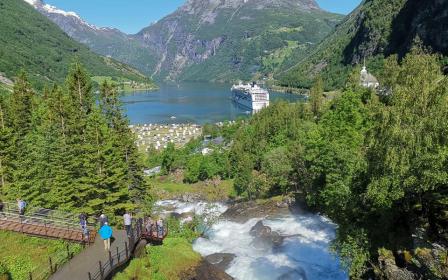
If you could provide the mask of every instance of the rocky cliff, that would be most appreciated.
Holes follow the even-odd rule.
[[[429,0],[425,1],[413,0],[364,0],[358,8],[345,18],[343,22],[305,58],[296,62],[296,66],[289,69],[278,76],[284,86],[309,87],[313,79],[318,75],[322,75],[326,83],[327,88],[340,88],[353,67],[367,58],[369,68],[375,72],[375,68],[381,69],[382,58],[396,53],[400,58],[409,51],[416,41],[420,41],[423,46],[434,51],[448,56],[448,0]]]
[[[144,29],[135,36],[144,43],[157,55],[157,62],[151,75],[169,80],[220,80],[247,79],[258,73],[264,74],[269,72],[277,65],[281,63],[290,52],[303,50],[323,39],[340,20],[341,16],[322,11],[314,0],[190,0],[175,12],[156,23]]]
[[[129,35],[124,33],[117,29],[111,28],[98,27],[89,23],[84,20],[77,14],[73,12],[68,12],[45,3],[41,0],[25,0],[37,10],[59,26],[65,33],[75,40],[87,46],[93,51],[104,56],[110,57],[127,64],[131,65],[145,73],[151,72],[155,61],[153,60],[154,56],[149,48],[140,41]]]

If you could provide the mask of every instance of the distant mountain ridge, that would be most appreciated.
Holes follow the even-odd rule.
[[[70,63],[77,59],[83,64],[92,75],[131,79],[139,82],[148,80],[142,73],[131,67],[110,58],[100,56],[92,52],[85,46],[72,39],[57,26],[46,17],[42,15],[25,2],[16,0],[0,0],[0,71],[11,80],[22,68],[28,72],[32,81],[42,85],[48,82],[60,82],[64,80]],[[28,2],[49,13],[81,20],[76,14],[62,11],[48,5],[43,5],[41,1],[36,0]]]
[[[256,74],[263,75],[269,73],[283,62],[284,58],[293,52],[301,53],[311,45],[319,42],[329,33],[342,17],[321,10],[314,0],[189,0],[175,12],[139,32],[136,36],[153,50],[157,61],[153,75],[170,80],[211,80],[226,81],[238,79],[249,79]]]
[[[84,21],[76,14],[62,11],[45,4],[40,0],[26,0],[39,11],[61,27],[69,36],[90,47],[93,51],[131,65],[149,75],[161,80],[217,80],[222,81],[240,79],[249,79],[255,75],[266,75],[276,70],[287,57],[301,57],[308,48],[322,40],[342,18],[342,16],[322,11],[314,0],[189,0],[176,11],[134,35],[127,35],[115,29],[99,28]]]

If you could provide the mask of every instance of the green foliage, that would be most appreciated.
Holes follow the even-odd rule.
[[[367,234],[361,230],[356,230],[342,236],[338,236],[338,239],[333,243],[332,248],[341,257],[342,265],[349,271],[350,279],[362,279],[362,277],[366,271],[366,263],[370,260],[370,255],[368,251],[369,246],[368,241]]]
[[[310,88],[316,76],[321,76],[328,90],[342,88],[351,71],[366,58],[369,71],[378,76],[382,74],[384,58],[396,54],[402,59],[415,45],[420,45],[446,56],[448,52],[446,37],[439,36],[443,31],[444,24],[447,20],[446,12],[447,6],[439,2],[408,0],[366,0],[337,26],[335,30],[313,49],[305,54],[301,60],[294,60],[292,65],[276,76],[282,86]],[[447,65],[442,60],[441,65]]]
[[[237,193],[243,196],[254,198],[292,192],[305,198],[309,206],[324,213],[339,225],[337,238],[334,245],[335,251],[339,253],[354,279],[361,278],[366,271],[366,263],[383,247],[393,251],[412,247],[412,234],[415,227],[425,228],[431,239],[446,241],[448,237],[446,228],[448,204],[446,199],[448,180],[447,159],[448,81],[441,71],[438,57],[415,49],[399,64],[394,56],[386,61],[382,76],[383,89],[376,93],[360,87],[354,79],[348,81],[343,92],[322,105],[318,119],[311,113],[315,105],[313,100],[304,105],[277,103],[259,113],[238,130],[229,155]]]
[[[197,252],[193,251],[191,243],[194,239],[198,237],[198,233],[194,229],[195,224],[185,225],[181,225],[177,219],[168,219],[169,235],[164,241],[162,246],[147,246],[147,255],[141,259],[132,260],[128,267],[121,273],[117,274],[114,279],[122,280],[129,279],[143,279],[166,280],[171,280],[186,279],[198,264],[201,260],[201,256]]]
[[[290,67],[291,61],[299,61],[307,50],[311,48],[326,36],[342,18],[341,15],[329,13],[325,11],[312,9],[304,11],[300,6],[287,3],[274,4],[268,3],[266,8],[258,9],[258,3],[247,2],[239,7],[229,7],[221,4],[219,8],[213,7],[208,3],[195,10],[194,15],[178,11],[145,29],[141,33],[149,32],[152,38],[159,38],[163,42],[168,42],[165,47],[168,51],[167,58],[174,58],[176,53],[181,53],[184,45],[176,40],[168,40],[168,36],[172,34],[171,23],[174,19],[182,28],[173,36],[188,35],[195,39],[189,45],[190,51],[199,58],[207,57],[198,63],[194,63],[183,69],[177,79],[187,81],[216,81],[249,80],[254,76],[265,75],[280,70],[281,65],[286,69]],[[175,61],[167,59],[160,72],[155,74],[160,78],[171,78],[177,74]],[[216,15],[211,22],[204,22],[202,18],[212,11]],[[158,59],[163,56],[159,52]]]
[[[390,76],[387,86],[392,94],[388,105],[377,107],[376,126],[372,132],[368,152],[371,181],[368,187],[367,198],[379,207],[390,207],[394,202],[403,198],[410,199],[416,195],[420,195],[426,192],[437,190],[446,184],[448,179],[445,166],[447,151],[447,126],[448,106],[447,102],[448,86],[447,79],[440,72],[437,57],[423,54],[406,57],[401,66],[390,60],[388,70],[395,74]]]
[[[29,271],[38,274],[48,269],[48,258],[51,256],[54,262],[60,265],[64,263],[67,259],[67,253],[66,246],[69,246],[69,250],[75,254],[79,253],[81,250],[81,246],[77,244],[70,244],[62,241],[54,240],[49,240],[27,236],[21,234],[10,232],[0,232],[0,238],[2,241],[0,244],[0,279],[2,279],[2,272],[10,277],[11,280],[24,280],[29,279]]]
[[[112,216],[120,214],[124,209],[134,207],[132,203],[138,203],[146,196],[141,164],[137,150],[134,144],[134,137],[128,126],[128,121],[123,115],[116,88],[105,81],[98,97],[93,93],[92,84],[86,71],[76,62],[71,68],[63,87],[55,86],[51,89],[45,89],[43,94],[36,94],[24,74],[20,75],[11,94],[2,100],[1,106],[3,119],[2,130],[3,148],[0,156],[3,194],[11,200],[21,196],[32,205],[74,211],[83,211],[91,215],[106,212]]]
[[[309,100],[312,114],[313,114],[314,118],[319,118],[321,113],[323,102],[324,85],[321,77],[318,77],[314,83],[314,84],[310,91],[310,96]]]
[[[81,61],[92,74],[105,76],[122,77],[137,81],[147,81],[144,76],[135,70],[111,59],[99,56],[91,52],[87,47],[72,40],[57,26],[24,1],[6,0],[0,0],[0,7],[0,49],[0,71],[10,78],[14,77],[20,69],[25,68],[29,74],[31,82],[41,89],[49,81],[61,83],[68,72],[68,65],[75,59]]]
[[[201,259],[200,255],[192,249],[191,243],[184,239],[179,237],[169,237],[164,240],[164,246],[151,246],[147,249],[149,258],[152,265],[152,279],[157,280],[170,280],[185,279],[183,276],[187,274],[197,266]]]

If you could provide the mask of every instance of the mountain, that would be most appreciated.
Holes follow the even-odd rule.
[[[124,33],[117,29],[111,28],[100,28],[85,21],[78,15],[73,12],[67,12],[45,3],[41,0],[25,0],[42,14],[58,25],[64,32],[77,41],[89,47],[93,51],[104,56],[111,57],[119,61],[133,66],[143,72],[150,73],[155,62],[150,49],[143,43]]]
[[[442,0],[429,0],[425,1],[413,0],[364,0],[359,7],[346,17],[342,23],[338,25],[334,32],[318,45],[314,51],[303,59],[296,62],[298,64],[277,76],[283,86],[309,87],[313,79],[318,75],[322,76],[328,89],[341,87],[354,66],[362,62],[365,57],[369,67],[375,74],[380,74],[384,58],[393,54],[403,57],[412,47],[416,41],[433,51],[448,56],[448,1]]]
[[[148,79],[138,71],[113,59],[100,56],[92,52],[85,46],[73,40],[57,26],[39,13],[24,1],[10,0],[0,0],[0,71],[5,77],[12,78],[23,68],[27,71],[32,81],[41,86],[47,82],[53,81],[62,82],[67,73],[69,64],[76,58],[82,63],[93,76],[104,76],[128,79],[141,82]]]
[[[97,53],[108,56],[133,66],[147,74],[162,80],[221,80],[248,79],[257,74],[263,75],[274,72],[281,65],[288,65],[292,60],[285,61],[286,57],[300,59],[306,52],[327,35],[342,18],[342,16],[322,11],[314,0],[189,0],[178,10],[134,35],[127,35],[115,29],[96,27],[84,21],[73,12],[66,12],[46,4],[39,0],[26,0],[40,12],[52,20],[71,37],[84,44]]]
[[[154,67],[153,76],[168,80],[206,80],[226,81],[238,79],[250,79],[253,75],[270,73],[283,62],[285,58],[294,54],[298,57],[329,34],[342,17],[338,15],[321,10],[314,0],[188,0],[183,6],[173,13],[139,32],[135,37],[146,44],[156,56],[157,63]]]

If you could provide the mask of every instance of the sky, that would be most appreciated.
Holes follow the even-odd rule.
[[[145,27],[169,14],[174,11],[186,1],[184,0],[43,0],[46,3],[67,11],[73,11],[80,15],[86,21],[99,27],[112,27],[117,28],[124,32],[131,34],[136,33]],[[336,13],[347,14],[355,8],[362,0],[316,0],[323,9]]]

